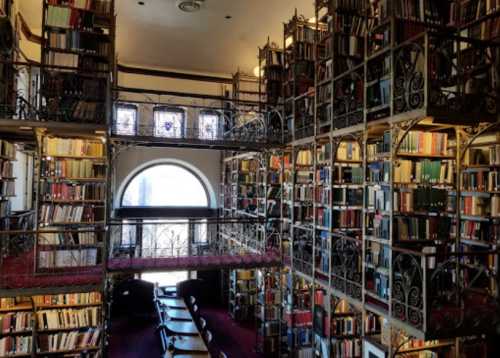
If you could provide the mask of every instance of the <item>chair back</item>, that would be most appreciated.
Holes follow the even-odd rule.
[[[228,358],[228,356],[222,351],[220,351],[219,356],[219,358]]]
[[[196,298],[194,296],[190,296],[189,298],[189,302],[192,307],[196,302]]]
[[[209,344],[211,343],[213,339],[213,336],[211,332],[212,331],[206,330],[204,335],[205,339],[207,345],[211,345]]]
[[[206,326],[207,328],[207,323],[205,319],[202,316],[199,321],[200,329],[201,331],[205,330]]]

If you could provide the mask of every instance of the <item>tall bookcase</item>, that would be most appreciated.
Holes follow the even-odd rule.
[[[0,339],[0,354],[4,356],[27,357],[41,357],[69,355],[75,355],[96,358],[101,356],[103,345],[104,317],[102,313],[102,297],[100,292],[96,291],[71,293],[64,294],[6,297],[2,298],[0,304],[0,318],[2,322],[2,333]]]
[[[284,111],[288,126],[295,135],[287,137],[293,159],[283,189],[283,227],[290,222],[290,249],[290,260],[284,257],[291,276],[306,278],[313,293],[312,309],[316,319],[316,308],[331,319],[330,328],[337,319],[341,327],[351,327],[349,332],[329,330],[329,339],[314,329],[314,353],[320,357],[326,352],[335,357],[359,356],[372,345],[381,348],[386,356],[397,354],[438,354],[448,357],[476,346],[466,336],[470,333],[464,324],[439,316],[432,306],[439,295],[444,313],[454,305],[444,297],[446,292],[463,303],[469,302],[465,321],[472,322],[476,315],[476,328],[486,333],[489,329],[478,322],[478,304],[465,292],[475,286],[486,303],[498,296],[495,270],[498,264],[496,168],[499,110],[499,54],[498,37],[499,6],[487,1],[445,1],[437,3],[424,1],[319,1],[315,3],[316,21],[306,24],[307,20],[296,16],[285,27],[285,56]],[[302,25],[315,29],[312,59],[316,62],[314,76],[295,81],[295,55],[302,50],[293,32]],[[296,165],[304,150],[312,153],[304,166]],[[300,100],[314,97],[315,106],[307,107]],[[313,108],[314,120],[303,120],[308,109]],[[312,203],[310,232],[306,212]],[[481,283],[469,280],[473,274],[480,275]],[[290,351],[300,355],[300,348],[291,344]],[[447,284],[439,286],[437,280],[449,277]],[[345,155],[354,149],[357,154],[352,158]],[[306,189],[311,184],[311,201]],[[316,91],[310,91],[312,77]],[[493,318],[493,307],[486,305]],[[289,293],[295,285],[288,284]]]
[[[40,133],[38,138],[39,142],[37,186],[37,227],[39,231],[36,242],[36,268],[38,272],[55,273],[62,273],[69,270],[84,271],[98,267],[102,269],[104,264],[107,185],[107,177],[108,169],[106,147],[102,137],[69,137],[57,136],[47,133]]]
[[[109,121],[106,114],[110,109],[106,100],[110,98],[111,75],[114,65],[114,43],[115,31],[114,0],[98,0],[90,2],[79,2],[75,3],[64,0],[43,0],[42,36],[41,73],[42,116],[45,120],[93,124],[105,124]]]
[[[13,172],[13,163],[16,159],[16,152],[14,144],[4,140],[0,140],[0,230],[5,229],[8,224],[8,218],[11,212],[11,200],[15,195],[15,179]]]

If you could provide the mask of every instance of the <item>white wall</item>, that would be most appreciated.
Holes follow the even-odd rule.
[[[18,211],[30,209],[31,207],[33,191],[32,190],[32,182],[33,178],[32,173],[32,169],[33,161],[32,157],[18,151],[16,153],[16,161],[13,162],[13,174],[16,178],[15,183],[15,190],[16,196],[11,199],[11,207],[13,211]]]
[[[218,200],[221,172],[220,166],[221,156],[220,151],[199,149],[170,148],[132,147],[121,152],[114,162],[114,191],[115,195],[114,202],[117,203],[118,197],[118,191],[129,174],[146,163],[153,161],[171,159],[183,162],[195,168],[206,177],[215,194],[215,200]],[[175,79],[129,74],[119,74],[118,81],[118,86],[137,88],[203,94],[221,96],[226,90],[230,90],[230,86],[214,83]],[[219,105],[221,104],[212,100],[204,100],[166,96],[130,94],[121,93],[118,98],[123,101],[134,100],[157,103],[167,103],[204,106]],[[154,104],[140,104],[139,109],[139,121],[143,127],[153,128],[153,110]],[[199,110],[187,108],[187,126],[192,127],[197,119]],[[211,206],[216,208],[217,204],[212,202]]]

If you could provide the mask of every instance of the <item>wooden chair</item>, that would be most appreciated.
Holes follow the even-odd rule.
[[[199,322],[199,327],[201,332],[202,332],[206,329],[207,325],[207,324],[206,320],[202,317],[200,317]]]
[[[211,346],[210,345],[213,339],[213,336],[211,332],[212,331],[206,330],[204,334],[203,335],[203,336],[205,340],[205,344],[206,342],[207,346]]]

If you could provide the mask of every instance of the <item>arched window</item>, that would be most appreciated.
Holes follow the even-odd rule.
[[[186,115],[184,110],[182,108],[172,107],[159,106],[159,107],[154,108],[154,136],[158,137],[169,138],[183,138],[185,130],[185,119]]]
[[[125,183],[121,198],[120,205],[121,209],[142,210],[147,211],[152,208],[181,208],[188,209],[209,208],[210,202],[208,191],[201,179],[194,172],[179,164],[172,162],[162,162],[146,166]],[[206,220],[194,220],[186,218],[161,218],[154,216],[146,216],[139,218],[124,218],[120,236],[114,243],[114,255],[119,256],[126,254],[133,257],[154,258],[182,257],[196,254],[198,248],[202,248],[207,242],[208,228]],[[181,272],[168,272],[143,274],[142,279],[163,284],[173,284],[188,278],[188,271]]]
[[[121,207],[209,207],[209,200],[206,188],[198,177],[191,171],[179,165],[173,164],[159,164],[149,167],[143,170],[133,177],[128,183],[123,193],[121,203]]]

